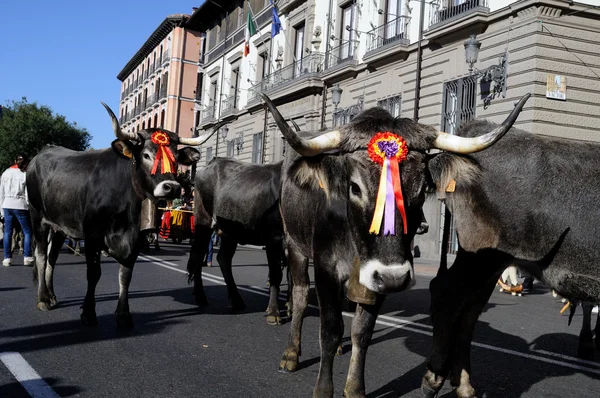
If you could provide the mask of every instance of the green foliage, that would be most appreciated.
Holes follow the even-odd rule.
[[[46,144],[57,145],[76,150],[84,150],[89,147],[90,135],[86,130],[78,127],[76,123],[68,122],[64,116],[53,113],[50,107],[28,102],[24,96],[20,101],[9,101],[6,106],[2,106],[2,114],[0,118],[0,169],[3,170],[13,164],[18,153],[25,153],[31,160]]]

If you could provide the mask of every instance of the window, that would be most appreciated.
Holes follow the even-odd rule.
[[[239,66],[232,70],[231,75],[231,86],[230,97],[233,97],[232,101],[233,101],[231,104],[233,108],[237,108],[238,104],[238,91],[239,87],[240,75]]]
[[[476,103],[477,81],[476,77],[465,77],[444,84],[443,93],[442,118],[442,130],[451,134],[455,134],[462,125],[475,117],[476,111]],[[458,249],[458,240],[453,218],[450,223],[450,239],[448,245],[447,252],[454,255]],[[442,221],[445,213],[445,205],[442,203],[440,207],[441,217]],[[443,231],[440,231],[440,243],[441,237]]]
[[[213,157],[212,152],[212,147],[208,147],[206,150],[206,164],[207,164],[211,161]]]
[[[155,113],[154,118],[154,126],[155,128],[159,127],[158,124],[158,113]]]
[[[203,73],[198,73],[197,76],[197,82],[196,86],[195,99],[197,100],[201,100],[202,88],[202,86],[204,75]]]
[[[209,109],[212,109],[212,113],[208,116],[215,117],[216,113],[216,108],[217,88],[217,78],[214,79],[216,80],[212,80],[211,83],[209,95]]]
[[[165,122],[165,111],[166,110],[162,109],[161,113],[160,124],[161,122],[160,126],[164,128]]]
[[[227,157],[234,157],[234,154],[235,140],[229,140],[227,143]]]
[[[262,132],[253,135],[252,159],[252,163],[262,163],[262,151],[263,143],[262,145],[263,139],[263,134]]]
[[[258,81],[262,81],[268,75],[269,71],[269,65],[266,52],[262,52],[264,53],[259,54],[257,61],[256,74],[256,80]]]
[[[403,20],[404,19],[400,17],[404,14],[404,0],[388,0],[387,3],[385,18],[386,27],[385,30],[385,38],[388,39],[392,38],[396,38],[403,35],[404,31]]]
[[[386,110],[394,117],[399,117],[401,112],[401,95],[396,96],[392,97],[381,100],[377,102],[377,106],[382,108]]]
[[[301,25],[295,27],[294,56],[294,62],[296,66],[294,69],[294,77],[300,76],[302,71],[302,60],[304,52],[304,44],[303,46],[304,38],[304,33],[305,27],[303,22]]]
[[[355,3],[351,3],[342,8],[341,23],[341,32],[340,37],[342,38],[339,49],[339,56],[340,60],[348,59],[353,57],[353,53],[354,49],[353,44],[355,37],[354,29],[355,25],[354,17],[355,11]],[[350,30],[347,29],[348,26]]]

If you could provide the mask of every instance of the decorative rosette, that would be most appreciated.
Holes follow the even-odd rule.
[[[152,134],[151,139],[152,142],[157,145],[156,155],[151,173],[152,175],[156,174],[158,168],[158,164],[161,159],[161,174],[169,173],[173,173],[176,167],[176,163],[175,158],[172,152],[169,147],[170,143],[170,138],[167,133],[161,131],[157,131]]]
[[[405,160],[408,153],[408,148],[406,143],[403,138],[390,132],[379,132],[370,141],[368,145],[368,154],[372,161],[382,166],[382,169],[376,202],[375,210],[371,226],[369,232],[375,234],[379,234],[382,222],[385,213],[384,232],[385,235],[395,235],[395,216],[394,201],[398,208],[402,217],[403,223],[403,230],[406,235],[407,231],[407,222],[401,186],[399,163]]]

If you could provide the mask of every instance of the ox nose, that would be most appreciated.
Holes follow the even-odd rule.
[[[154,190],[154,196],[158,198],[175,198],[179,196],[181,191],[181,187],[179,183],[175,181],[163,181],[156,186]]]
[[[361,267],[359,281],[362,285],[375,292],[382,294],[401,291],[409,288],[414,285],[414,273],[411,262],[407,261],[401,264],[384,264],[377,260],[370,260]]]

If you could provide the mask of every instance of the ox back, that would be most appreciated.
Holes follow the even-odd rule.
[[[111,148],[97,151],[79,152],[60,147],[47,147],[33,159],[27,171],[27,183],[31,214],[37,234],[43,226],[48,226],[73,238],[86,240],[86,245],[93,244],[108,250],[110,255],[119,260],[124,260],[132,256],[139,231],[139,220],[142,199],[135,194],[131,181],[131,161],[118,156]]]
[[[221,236],[221,243],[217,259],[227,285],[229,298],[234,309],[239,310],[245,307],[234,280],[232,272],[232,260],[238,244],[265,246],[269,268],[270,299],[267,310],[267,323],[272,324],[280,324],[280,314],[278,302],[279,288],[282,279],[283,245],[283,227],[278,205],[281,170],[281,163],[269,164],[249,164],[229,158],[214,158],[207,166],[198,171],[195,181],[194,211],[196,232],[188,264],[188,272],[194,283],[194,299],[199,306],[207,303],[202,284],[201,270],[213,229],[217,230]]]

